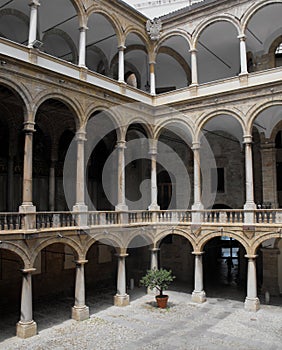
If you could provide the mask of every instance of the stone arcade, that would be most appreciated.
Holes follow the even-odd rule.
[[[131,277],[136,283],[146,268],[162,266],[172,268],[179,282],[192,284],[192,300],[203,303],[209,296],[206,286],[219,271],[225,259],[228,263],[228,279],[233,263],[237,269],[236,282],[244,294],[246,310],[258,310],[260,303],[257,292],[278,296],[282,291],[282,188],[282,0],[206,0],[162,17],[160,38],[152,40],[146,30],[147,18],[120,0],[47,0],[0,0],[0,231],[0,292],[2,307],[19,303],[20,319],[16,326],[18,336],[24,338],[37,334],[37,327],[32,308],[34,301],[49,295],[63,293],[74,296],[71,316],[77,321],[90,317],[85,292],[103,285],[116,289],[114,304],[121,306],[129,304],[127,289]]]

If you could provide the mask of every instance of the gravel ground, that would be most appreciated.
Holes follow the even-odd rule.
[[[192,303],[190,294],[172,291],[168,292],[170,299],[169,307],[164,310],[157,308],[152,295],[145,295],[139,289],[132,298],[130,305],[126,307],[118,307],[112,306],[112,296],[108,294],[102,294],[97,297],[88,299],[91,316],[88,320],[80,322],[67,319],[70,300],[65,299],[65,304],[53,305],[53,309],[48,305],[47,314],[42,310],[35,314],[39,332],[37,336],[24,340],[14,337],[5,338],[0,344],[0,349],[18,350],[63,350],[67,349],[80,350],[117,350],[121,349],[138,350],[170,350],[175,349],[192,350],[224,350],[228,349],[245,350],[269,350],[282,349],[282,308],[277,306],[262,305],[261,309],[256,313],[244,311],[242,302],[220,298],[209,298],[207,302],[203,304]]]

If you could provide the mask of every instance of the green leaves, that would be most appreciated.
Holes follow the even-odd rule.
[[[162,268],[158,270],[157,269],[147,270],[147,272],[145,276],[144,275],[140,281],[140,284],[150,288],[150,289],[154,289],[155,288],[159,290],[161,296],[164,289],[165,291],[171,283],[172,283],[175,278],[176,277],[172,275],[172,271],[170,270],[162,269]]]

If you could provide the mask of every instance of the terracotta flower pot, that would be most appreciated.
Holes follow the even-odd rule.
[[[168,299],[168,295],[163,295],[161,296],[160,295],[156,296],[156,298],[157,304],[159,308],[166,308],[167,306]]]

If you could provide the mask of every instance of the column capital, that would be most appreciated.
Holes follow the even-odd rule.
[[[196,256],[201,256],[206,252],[202,251],[202,252],[197,251],[193,251],[192,254]]]
[[[252,142],[252,135],[244,135],[243,138],[243,143],[246,144],[252,144],[253,140]]]
[[[87,132],[83,131],[80,130],[76,132],[75,137],[76,141],[84,141],[88,140],[86,138],[86,133]]]
[[[126,46],[122,44],[118,46],[118,50],[120,51],[124,51],[126,48]]]
[[[83,265],[87,263],[88,261],[89,260],[80,259],[78,260],[76,260],[74,261],[76,265]]]
[[[114,255],[117,257],[120,258],[125,258],[130,254],[126,253],[118,253]]]
[[[191,48],[189,51],[192,55],[192,53],[196,53],[199,51],[195,48]]]
[[[246,35],[245,34],[241,34],[236,37],[241,41],[245,41],[246,39]]]
[[[28,133],[32,133],[35,132],[35,122],[29,121],[27,121],[23,123],[24,126],[23,131]]]
[[[85,31],[89,29],[85,24],[81,26],[80,25],[79,29],[80,33],[82,31]]]
[[[261,143],[260,148],[263,150],[267,150],[265,149],[270,150],[276,149],[275,146],[275,142],[269,141],[271,142],[267,142]]]
[[[26,268],[19,270],[24,274],[30,274],[36,271],[36,268]]]
[[[149,60],[149,65],[155,65],[156,63],[156,61],[151,60],[150,62]]]
[[[149,248],[149,251],[153,252],[157,252],[160,251],[160,248]]]
[[[149,154],[154,155],[158,154],[157,153],[157,148],[158,140],[156,139],[150,139],[149,144]]]
[[[201,143],[199,142],[193,142],[192,145],[191,149],[194,150],[199,150],[201,147]]]
[[[126,141],[124,140],[119,140],[116,142],[116,146],[114,146],[118,149],[126,149]]]
[[[40,5],[40,1],[38,0],[30,0],[29,2],[29,6],[39,7]]]
[[[258,257],[258,255],[253,254],[255,255],[250,254],[250,255],[247,254],[243,257],[250,259],[254,259]]]

